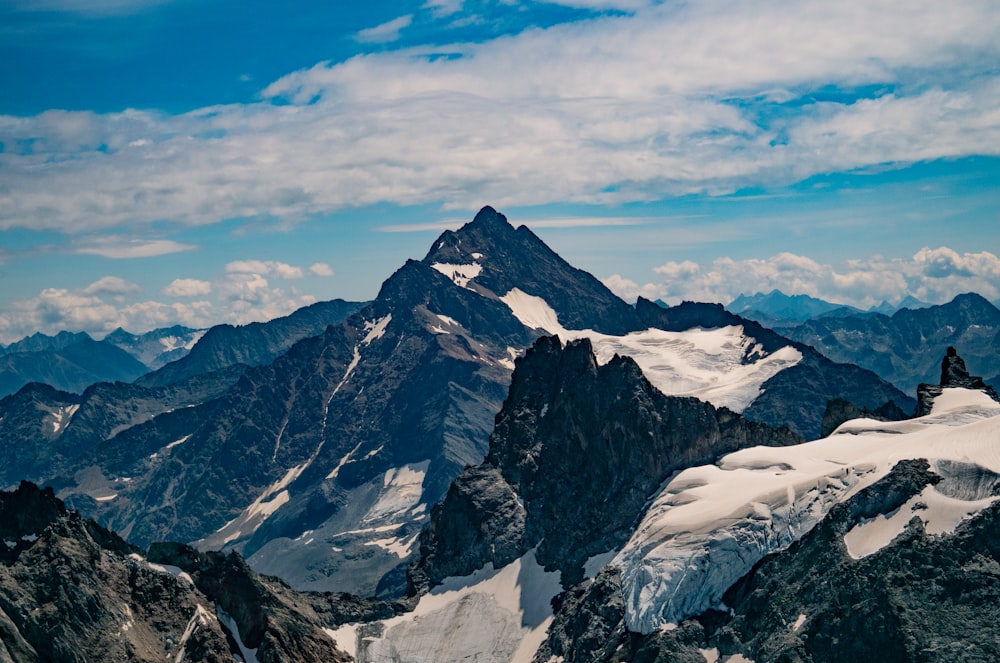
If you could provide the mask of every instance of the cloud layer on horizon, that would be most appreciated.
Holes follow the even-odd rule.
[[[335,272],[325,263],[316,263],[306,268],[275,261],[243,260],[227,263],[222,274],[212,281],[178,277],[159,291],[168,301],[143,298],[143,290],[139,285],[116,276],[105,276],[81,288],[46,288],[35,297],[12,302],[0,315],[0,343],[8,344],[37,332],[52,335],[64,330],[85,331],[99,338],[119,327],[137,333],[178,324],[194,328],[204,328],[223,323],[238,325],[268,320],[288,314],[315,301],[314,297],[300,292],[293,283],[275,284],[274,279],[286,282],[304,278],[307,270],[312,277],[330,277]]]
[[[616,274],[604,279],[604,284],[629,302],[640,296],[673,304],[683,300],[728,303],[741,294],[767,293],[776,289],[789,295],[804,294],[832,302],[866,309],[885,302],[896,303],[908,295],[932,304],[943,303],[962,293],[975,291],[993,302],[1000,300],[1000,258],[989,252],[959,253],[947,247],[922,249],[909,259],[889,259],[878,255],[846,262],[842,267],[820,263],[810,258],[785,252],[764,259],[736,260],[724,257],[703,265],[692,261],[670,261],[654,269],[659,278],[641,285]]]
[[[178,116],[139,109],[107,114],[53,110],[30,117],[0,116],[0,229],[23,228],[78,234],[128,228],[138,233],[156,223],[195,227],[235,218],[273,217],[289,221],[353,206],[387,202],[400,205],[435,204],[474,210],[485,200],[499,206],[644,201],[693,193],[721,194],[748,187],[790,184],[815,174],[970,155],[1000,155],[1000,80],[994,66],[1000,56],[1000,15],[990,1],[912,2],[890,6],[859,1],[833,3],[777,1],[658,4],[577,1],[566,4],[634,9],[633,14],[615,14],[472,44],[379,52],[292,73],[267,86],[259,103],[208,107]]]

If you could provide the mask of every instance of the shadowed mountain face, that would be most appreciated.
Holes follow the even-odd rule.
[[[489,562],[499,569],[538,545],[537,560],[546,567],[561,569],[564,584],[581,580],[586,559],[623,545],[645,503],[667,476],[679,469],[711,461],[723,453],[751,445],[788,445],[802,440],[786,428],[778,430],[745,420],[739,415],[692,398],[666,396],[650,384],[632,359],[619,357],[599,366],[589,340],[575,341],[564,347],[557,337],[541,337],[518,362],[508,396],[498,417],[485,463],[465,470],[454,483],[443,503],[434,509],[430,526],[420,537],[421,558],[410,574],[414,589],[440,583],[445,577],[468,575]]]
[[[161,539],[194,542],[200,548],[242,551],[255,569],[285,578],[298,588],[394,593],[403,591],[406,568],[430,511],[464,468],[484,460],[496,416],[508,390],[513,363],[552,320],[570,337],[592,334],[604,366],[616,353],[647,352],[643,371],[667,367],[678,377],[654,383],[660,391],[691,380],[684,359],[697,349],[713,367],[706,390],[735,381],[743,392],[746,418],[817,435],[827,399],[841,397],[871,408],[905,396],[866,371],[830,362],[815,352],[715,306],[688,304],[666,310],[641,300],[635,308],[622,302],[590,275],[568,265],[526,228],[515,229],[492,208],[484,208],[469,225],[439,237],[423,261],[408,261],[384,283],[377,298],[346,319],[298,341],[271,361],[262,360],[277,347],[258,329],[209,331],[187,357],[147,377],[165,385],[103,385],[77,399],[51,395],[0,402],[0,415],[16,420],[20,461],[38,481],[50,481],[70,503],[141,546]],[[777,356],[787,359],[764,377],[754,377],[759,367]],[[781,378],[792,371],[803,373],[805,381]],[[260,365],[229,364],[253,356]],[[312,310],[288,318],[306,320],[314,319]],[[751,376],[730,379],[726,370]],[[11,469],[8,484],[21,479]]]
[[[936,383],[937,375],[934,366],[947,346],[960,347],[963,355],[987,377],[1000,373],[1000,310],[978,294],[959,295],[947,304],[917,309],[902,309],[891,316],[881,315],[813,319],[797,327],[783,329],[782,333],[793,339],[812,346],[833,360],[852,363],[870,370],[908,393],[915,393],[918,383]]]
[[[94,340],[84,333],[74,334],[63,332],[53,338],[37,334],[11,346],[0,352],[0,398],[12,394],[28,383],[35,382],[48,384],[60,390],[80,393],[90,385],[104,381],[117,381],[130,382],[148,371],[148,367],[124,350],[108,342]]]

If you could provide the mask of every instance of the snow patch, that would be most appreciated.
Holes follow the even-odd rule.
[[[787,346],[765,356],[758,343],[746,335],[742,326],[731,326],[715,329],[693,329],[681,332],[671,332],[653,328],[620,336],[603,334],[590,330],[567,330],[560,324],[556,313],[543,298],[530,295],[515,288],[500,298],[523,325],[558,335],[564,342],[584,338],[590,339],[599,364],[606,364],[616,355],[625,355],[634,359],[650,382],[665,394],[694,397],[741,413],[761,392],[761,385],[778,373],[799,363],[803,356],[794,347]],[[760,357],[754,363],[744,363],[746,357]]]
[[[188,623],[179,643],[179,651],[173,663],[181,663],[185,658],[186,654],[185,647],[187,642],[200,626],[204,626],[208,624],[211,616],[202,606],[197,605],[194,614]]]
[[[790,447],[753,447],[724,456],[716,464],[690,468],[669,479],[643,517],[633,536],[612,563],[621,570],[628,629],[649,634],[665,623],[676,622],[720,604],[723,593],[765,555],[785,548],[816,525],[835,506],[886,475],[899,460],[925,458],[934,463],[976,464],[991,472],[1000,472],[1000,405],[977,393],[955,393],[937,403],[935,411],[925,417],[901,422],[854,421],[843,424],[834,436]],[[961,504],[941,493],[946,482],[962,480],[948,478],[932,492],[927,491],[892,517],[855,529],[850,546],[855,553],[880,545],[912,516],[917,500],[926,503],[928,530],[946,532],[994,499]]]
[[[615,558],[617,551],[614,550],[592,556],[584,563],[584,570],[585,578],[592,579],[595,575]]]
[[[368,332],[366,336],[362,341],[362,345],[369,345],[374,341],[384,336],[386,329],[392,318],[392,314],[388,314],[374,322],[365,321],[364,329]]]
[[[257,653],[257,648],[251,649],[244,644],[237,625],[234,619],[216,604],[216,615],[220,623],[232,636],[238,647],[245,663],[259,663],[256,653]]]
[[[191,436],[190,434],[170,443],[164,447],[164,451],[165,450],[171,449],[187,441]]]
[[[544,572],[531,551],[500,570],[494,570],[491,564],[469,576],[446,579],[443,584],[422,597],[413,612],[373,624],[350,624],[326,631],[338,646],[354,656],[359,663],[387,663],[401,660],[423,662],[465,660],[475,660],[481,663],[529,663],[543,640],[552,618],[551,599],[561,591],[558,572]]]
[[[361,522],[367,523],[398,514],[403,514],[413,508],[419,503],[422,493],[423,482],[430,461],[426,460],[419,463],[409,464],[402,467],[387,470],[383,477],[383,490],[378,500],[369,510]]]
[[[72,404],[72,405],[61,407],[48,411],[51,417],[48,422],[52,427],[51,435],[56,436],[60,435],[66,428],[79,408],[79,404]]]
[[[875,553],[891,543],[903,531],[910,520],[915,517],[921,520],[927,533],[940,535],[954,532],[955,528],[962,522],[971,518],[996,501],[998,497],[989,497],[981,500],[967,501],[950,497],[941,493],[933,486],[928,486],[920,494],[913,497],[898,509],[889,514],[877,516],[873,519],[857,525],[844,535],[844,541],[850,555],[853,559],[859,559]]]
[[[482,265],[477,263],[465,264],[433,263],[431,267],[452,280],[457,285],[464,288],[468,288],[469,282],[479,275],[482,270]]]
[[[376,546],[380,547],[402,559],[406,558],[410,553],[419,535],[419,531],[407,540],[398,537],[394,538],[372,540],[364,543],[367,546]]]
[[[290,502],[290,494],[285,488],[293,482],[308,466],[312,459],[301,465],[290,468],[282,478],[270,486],[250,505],[239,515],[225,524],[212,535],[199,541],[210,546],[214,545],[223,546],[244,536],[251,534],[257,530],[263,522],[281,507]]]

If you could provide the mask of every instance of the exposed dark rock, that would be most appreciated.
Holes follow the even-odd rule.
[[[719,637],[720,649],[733,653],[733,644],[752,660],[820,662],[827,661],[992,661],[1000,657],[1000,641],[995,636],[1000,594],[1000,507],[993,505],[949,536],[926,536],[921,521],[914,517],[905,532],[880,551],[855,561],[847,554],[842,536],[861,520],[892,511],[925,486],[942,480],[921,461],[904,461],[878,483],[833,510],[823,522],[786,551],[765,558],[724,599],[734,612],[734,618]]]
[[[981,377],[970,375],[966,367],[965,361],[958,355],[956,349],[952,346],[948,346],[941,365],[941,377],[938,385],[926,384],[920,384],[917,389],[918,401],[914,416],[923,416],[930,413],[932,408],[934,399],[941,394],[944,388],[962,388],[982,391],[996,401],[1000,403],[1000,396],[994,388],[986,384]]]
[[[176,566],[191,575],[197,588],[235,621],[245,646],[256,651],[256,656],[261,663],[292,661],[311,663],[351,661],[350,656],[339,650],[322,628],[333,625],[321,619],[313,604],[317,596],[295,592],[276,578],[262,576],[252,571],[240,555],[215,552],[202,553],[181,544],[154,544],[149,551],[150,562]],[[393,613],[389,610],[367,612],[387,617]]]
[[[0,493],[0,544],[4,549],[0,564],[0,658],[16,662],[159,661],[178,659],[183,649],[183,660],[216,662],[233,661],[225,634],[215,618],[210,604],[185,581],[128,556],[136,550],[110,532],[72,512],[67,512],[52,492],[24,483],[14,493]]]
[[[534,663],[547,663],[554,657],[567,663],[590,663],[599,661],[609,663],[653,663],[657,662],[702,663],[707,659],[701,650],[707,647],[706,629],[694,620],[686,621],[673,630],[664,630],[644,637],[626,630],[624,623],[624,607],[619,571],[608,566],[592,580],[587,580],[559,595],[554,601],[555,616],[546,637],[533,659]]]
[[[843,423],[850,420],[860,418],[867,418],[879,421],[903,421],[911,416],[897,406],[895,402],[891,401],[873,410],[858,407],[844,399],[833,399],[828,402],[822,419],[821,437],[827,437],[838,427]]]
[[[507,563],[538,544],[537,558],[547,569],[561,569],[565,586],[581,581],[586,559],[625,543],[646,501],[667,476],[676,470],[713,460],[720,455],[751,444],[793,444],[802,440],[792,432],[751,422],[729,411],[692,398],[667,397],[650,385],[632,359],[617,357],[598,367],[589,340],[574,341],[564,347],[557,337],[541,337],[518,363],[509,393],[497,420],[489,453],[482,467],[467,469],[432,516],[431,526],[420,535],[421,558],[410,571],[414,586],[434,585],[449,575],[466,575],[488,563]],[[474,491],[485,483],[491,487],[485,498]]]

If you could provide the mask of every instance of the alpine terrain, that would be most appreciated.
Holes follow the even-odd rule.
[[[487,206],[465,227],[441,234],[423,259],[406,261],[367,305],[321,304],[263,326],[209,329],[185,356],[131,383],[97,383],[76,394],[33,382],[0,401],[0,480],[14,506],[0,514],[7,557],[0,558],[0,627],[10,660],[88,660],[103,648],[111,659],[205,660],[516,661],[745,660],[854,660],[846,618],[805,580],[824,574],[850,597],[847,575],[884,572],[874,561],[898,553],[901,538],[948,548],[948,562],[920,562],[953,574],[976,563],[988,595],[997,555],[987,544],[967,560],[959,540],[990,516],[1000,467],[992,448],[1000,405],[952,349],[945,357],[940,383],[919,388],[919,403],[867,369],[830,360],[813,349],[715,305],[689,302],[667,308],[643,299],[629,306],[589,274],[569,265],[530,232]],[[986,620],[935,626],[927,612],[878,636],[919,652]],[[53,629],[82,602],[88,609],[48,641],[40,635]],[[930,589],[906,588],[904,610],[916,609]],[[788,588],[772,603],[768,582]],[[948,599],[970,611],[972,596]],[[59,584],[80,574],[73,593]],[[906,641],[911,623],[923,630]]]

